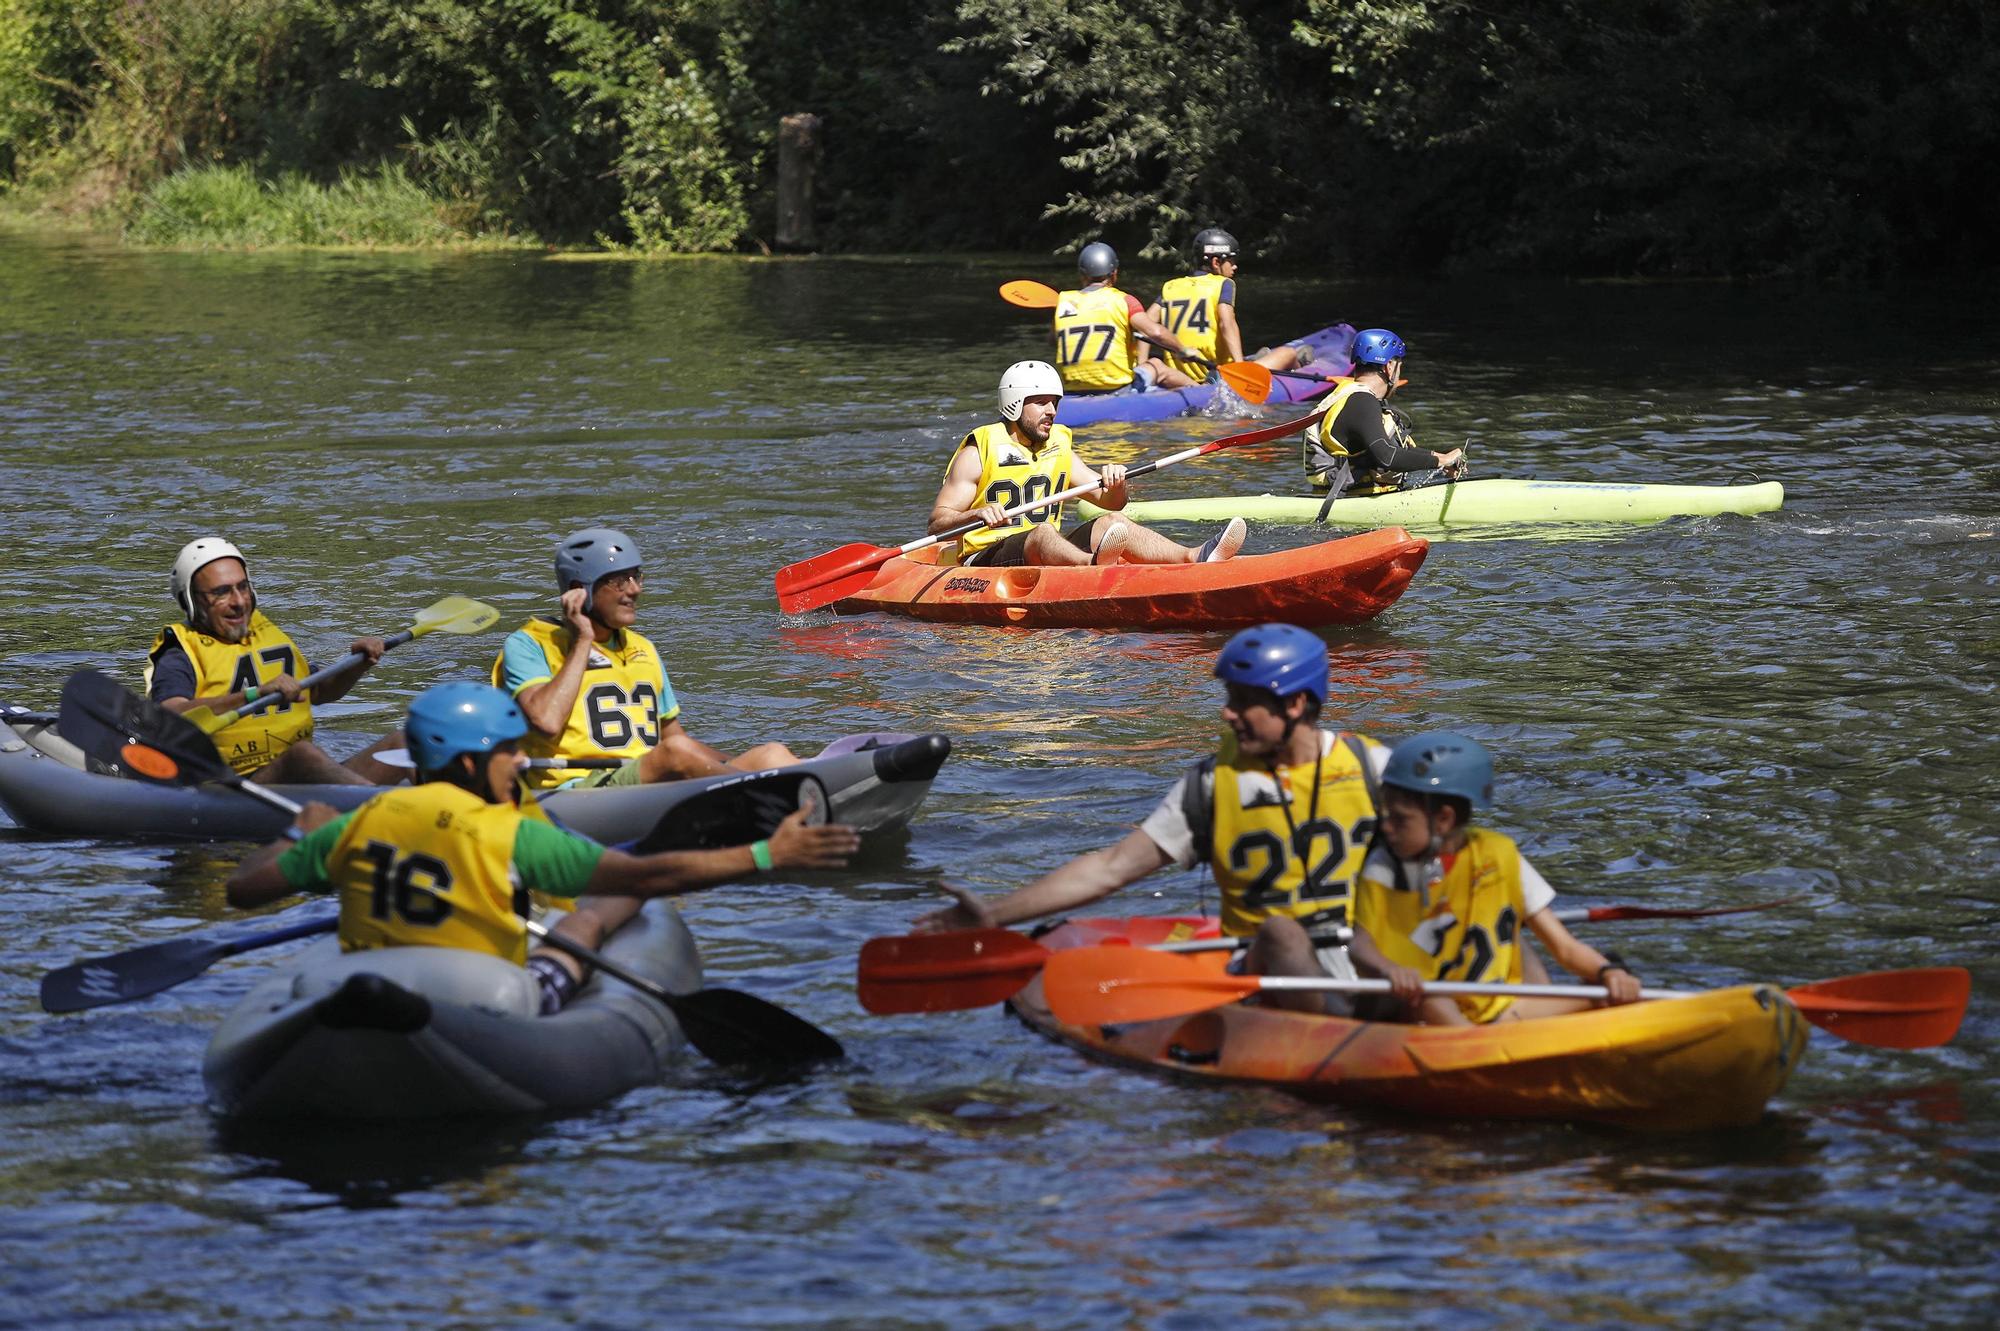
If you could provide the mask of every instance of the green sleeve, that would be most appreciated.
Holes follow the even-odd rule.
[[[571,897],[578,895],[588,883],[606,849],[594,840],[544,822],[525,820],[518,827],[513,854],[513,863],[523,886],[549,895]]]
[[[332,886],[326,875],[327,859],[352,818],[355,811],[349,811],[310,833],[280,854],[277,865],[287,884],[295,890],[324,890]]]

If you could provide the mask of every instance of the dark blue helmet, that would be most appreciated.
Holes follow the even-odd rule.
[[[410,706],[405,730],[408,749],[420,772],[440,772],[459,754],[485,755],[504,743],[524,738],[529,728],[520,707],[502,691],[487,684],[458,681],[436,685],[418,696]]]
[[[1119,270],[1119,260],[1115,251],[1108,243],[1097,241],[1086,245],[1080,252],[1078,258],[1078,271],[1081,276],[1095,280],[1104,280]]]
[[[589,590],[594,590],[598,581],[612,574],[641,569],[642,559],[635,543],[622,532],[607,528],[589,528],[577,532],[561,541],[555,559],[555,571],[559,591],[565,592],[575,583]]]
[[[1289,624],[1269,623],[1238,632],[1224,647],[1214,668],[1214,675],[1223,682],[1267,689],[1282,699],[1298,692],[1308,693],[1323,705],[1328,697],[1328,654],[1325,642],[1315,634]]]
[[[1353,340],[1350,358],[1355,366],[1385,366],[1392,361],[1402,359],[1407,349],[1404,340],[1388,329],[1373,328],[1358,333]]]
[[[1490,754],[1480,743],[1456,732],[1437,731],[1420,734],[1398,744],[1390,755],[1381,779],[1384,785],[1423,795],[1437,794],[1464,797],[1478,810],[1492,807],[1493,768]]]

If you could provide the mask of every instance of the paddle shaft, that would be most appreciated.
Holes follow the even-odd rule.
[[[1176,987],[1210,987],[1220,991],[1284,990],[1361,993],[1391,993],[1390,981],[1378,979],[1338,979],[1318,977],[1274,976],[1226,976],[1218,977],[1222,983],[1211,985],[1192,979],[1172,981]],[[1511,984],[1432,981],[1423,983],[1424,995],[1456,995],[1603,999],[1610,991],[1601,985]],[[1656,1000],[1698,996],[1695,992],[1646,988],[1639,993],[1642,999]],[[1144,987],[1158,982],[1140,980],[1131,983]]]
[[[264,692],[237,708],[209,719],[205,727],[209,733],[214,733],[246,716],[282,701],[283,695],[274,689]],[[354,650],[335,663],[313,672],[298,682],[301,693],[308,690],[368,659],[365,653]],[[385,651],[409,642],[416,636],[413,629],[406,629],[384,640]]]

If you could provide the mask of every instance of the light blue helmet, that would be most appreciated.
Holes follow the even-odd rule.
[[[1381,779],[1383,785],[1423,795],[1436,794],[1466,798],[1478,810],[1492,807],[1493,766],[1489,752],[1478,742],[1457,732],[1437,731],[1419,734],[1398,744],[1390,755]]]
[[[1372,365],[1384,366],[1405,356],[1407,348],[1403,339],[1390,330],[1372,327],[1359,333],[1354,338],[1350,354],[1351,361],[1357,367]]]
[[[1225,645],[1214,668],[1214,676],[1225,682],[1267,689],[1282,699],[1299,692],[1308,693],[1323,705],[1327,699],[1329,678],[1328,653],[1325,642],[1315,634],[1287,623],[1269,623],[1240,631]]]
[[[524,738],[529,727],[518,705],[502,691],[489,685],[462,680],[437,685],[420,694],[410,705],[405,733],[408,749],[420,772],[442,771],[458,754],[484,755],[504,743]]]
[[[1098,241],[1085,245],[1078,255],[1078,271],[1081,276],[1097,280],[1108,278],[1119,269],[1119,258],[1115,251],[1107,242]]]
[[[555,573],[559,591],[567,592],[572,584],[580,584],[587,590],[594,590],[599,580],[612,574],[640,569],[642,561],[636,542],[616,529],[597,527],[575,532],[560,543],[555,558]]]

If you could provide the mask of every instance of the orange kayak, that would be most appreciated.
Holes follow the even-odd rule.
[[[1803,1055],[1808,1026],[1781,989],[1756,984],[1555,1017],[1471,1027],[1426,1027],[1317,1016],[1240,1003],[1183,1017],[1111,1028],[1064,1025],[1048,1011],[1038,978],[1010,1002],[1031,1028],[1093,1054],[1194,1079],[1271,1085],[1308,1099],[1358,1104],[1445,1118],[1561,1119],[1656,1131],[1691,1131],[1755,1122]],[[1218,921],[1201,916],[1070,921],[1038,940],[1051,949],[1124,941],[1140,946],[1219,935]],[[1227,952],[1192,953],[1220,971]]]
[[[1246,556],[1211,564],[985,568],[937,564],[935,548],[889,560],[863,590],[835,604],[839,613],[881,611],[934,621],[1037,627],[1092,627],[1158,629],[1223,629],[1280,620],[1306,627],[1359,624],[1396,602],[1424,560],[1429,544],[1400,527],[1391,528],[1290,550]]]

